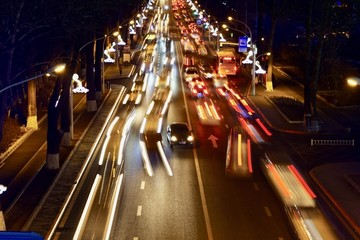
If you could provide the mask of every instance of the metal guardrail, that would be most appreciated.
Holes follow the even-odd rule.
[[[353,139],[343,139],[345,140],[337,139],[333,140],[323,139],[311,139],[311,146],[320,145],[339,145],[354,146],[355,144],[355,140]]]

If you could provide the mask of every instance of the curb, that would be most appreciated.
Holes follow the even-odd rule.
[[[32,129],[29,129],[20,137],[14,142],[12,143],[8,149],[4,152],[0,154],[0,167],[1,167],[9,156],[25,141],[26,141],[29,136],[36,130]],[[46,114],[38,121],[38,125],[40,125],[46,118],[47,120],[47,114]]]

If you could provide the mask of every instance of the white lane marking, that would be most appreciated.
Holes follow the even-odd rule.
[[[212,135],[210,135],[208,139],[209,140],[211,141],[213,148],[218,148],[217,142],[218,138],[216,136]]]
[[[253,185],[255,190],[258,191],[259,191],[259,187],[258,187],[257,183],[254,182]]]
[[[140,204],[137,209],[137,216],[141,216],[142,211],[142,207]]]
[[[201,176],[201,172],[197,155],[196,149],[194,147],[193,149],[194,158],[195,164],[196,172],[199,185],[200,194],[203,210],[205,220],[206,228],[208,236],[208,240],[213,240],[213,236],[211,226],[209,214],[207,206],[204,188]],[[186,97],[185,92],[184,84],[181,77],[181,85],[183,96],[183,97],[185,104],[185,109],[188,123],[192,131],[192,126]],[[180,66],[178,65],[179,66],[179,70],[180,70]]]
[[[140,188],[141,190],[145,189],[145,181],[141,181],[141,185]]]
[[[267,216],[270,217],[272,216],[272,214],[270,210],[266,205],[264,208],[265,211]]]
[[[159,140],[157,143],[158,151],[165,167],[167,172],[169,176],[173,176],[173,173],[168,161],[166,157],[165,153],[163,149],[162,143]]]
[[[203,183],[201,176],[201,171],[200,169],[199,162],[195,148],[193,148],[194,159],[195,161],[195,165],[199,187],[201,199],[203,210],[205,221],[208,236],[208,240],[212,240],[213,238],[212,231],[209,214],[207,206],[204,188]]]

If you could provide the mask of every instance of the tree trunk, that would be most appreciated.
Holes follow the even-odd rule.
[[[35,79],[28,82],[28,109],[27,124],[27,128],[36,130],[38,129],[37,114],[36,91],[36,83],[37,79]]]
[[[312,86],[311,96],[312,112],[312,123],[317,127],[318,127],[318,123],[317,102],[317,98],[316,98],[319,79],[320,77],[320,73],[322,57],[322,51],[324,46],[325,40],[324,36],[328,25],[329,23],[329,17],[330,13],[331,3],[327,1],[323,2],[324,6],[322,7],[323,11],[322,20],[320,24],[320,29],[318,39],[319,39],[317,49],[315,64],[315,75],[314,80]]]
[[[77,52],[74,52],[69,68],[65,73],[64,80],[62,84],[62,88],[63,90],[61,94],[61,98],[63,98],[63,106],[61,106],[61,117],[60,115],[61,123],[61,130],[64,134],[62,140],[62,145],[65,146],[69,146],[71,145],[71,141],[73,138],[73,101],[71,89],[71,84],[73,84],[72,79],[73,73],[76,72],[77,64],[77,60],[78,56]]]
[[[60,144],[63,134],[63,133],[58,127],[58,121],[60,113],[60,105],[59,98],[61,90],[61,79],[58,77],[56,81],[55,86],[49,101],[48,112],[48,120],[47,143],[47,155],[46,164],[47,168],[51,170],[59,168],[59,152]]]
[[[87,110],[88,112],[92,112],[97,111],[96,94],[94,75],[93,68],[94,70],[94,43],[90,43],[85,49],[86,57],[86,75],[87,87],[89,90],[87,93]]]
[[[14,46],[0,53],[0,64],[1,62],[0,71],[0,85],[2,88],[10,85],[11,83],[12,70],[13,64],[14,54],[16,43],[16,35],[17,31],[9,33],[12,35],[8,37],[8,41],[7,45]],[[2,140],[3,134],[3,129],[5,117],[5,113],[7,109],[7,91],[0,93],[0,141]],[[12,14],[16,17],[15,18],[13,23],[14,29],[18,29],[15,27],[18,26],[23,8],[24,4],[24,1],[19,4],[16,13]]]
[[[0,62],[6,63],[4,65],[0,66],[1,71],[0,72],[0,84],[4,87],[8,86],[12,83],[10,82],[11,76],[11,72],[13,61],[14,48],[11,49],[2,53],[0,53]],[[8,97],[7,91],[3,91],[5,92],[0,93],[0,141],[2,140],[3,134],[3,128],[5,119],[5,115],[4,115],[7,109],[7,95]]]
[[[311,0],[309,2],[309,7],[308,14],[306,22],[306,51],[305,62],[306,66],[305,69],[304,90],[304,121],[305,127],[309,129],[311,126],[311,68],[312,64],[311,63],[311,35],[312,31],[311,26],[312,19],[313,1]]]
[[[105,39],[102,39],[95,42],[96,46],[95,59],[95,82],[96,96],[96,100],[101,100],[103,91],[104,91],[103,74],[102,61],[103,53],[104,49],[103,48]]]
[[[274,0],[273,5],[272,21],[271,26],[271,31],[269,40],[268,45],[269,52],[272,53],[273,51],[273,44],[275,36],[277,21],[279,17],[279,13],[280,9],[279,10],[279,5],[278,1]],[[268,64],[266,82],[266,90],[269,91],[273,91],[273,78],[272,80],[273,74],[273,54],[269,54],[271,55],[268,58]]]

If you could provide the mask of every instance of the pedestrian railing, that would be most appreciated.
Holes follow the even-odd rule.
[[[355,144],[355,140],[353,139],[343,139],[345,140],[337,139],[333,140],[323,139],[311,139],[311,146],[320,145],[341,145],[354,146]]]

